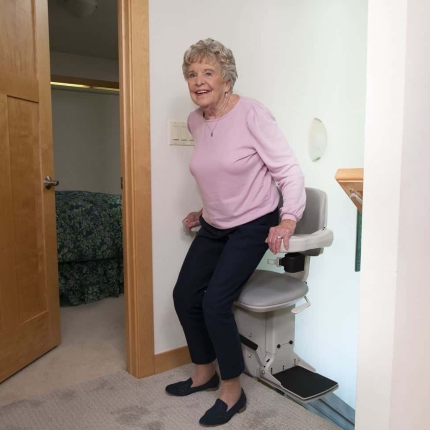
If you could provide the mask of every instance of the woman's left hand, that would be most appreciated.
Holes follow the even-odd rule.
[[[296,223],[292,220],[282,220],[278,226],[272,227],[270,228],[268,236],[265,241],[268,245],[270,250],[275,254],[280,252],[282,241],[287,251],[289,247],[289,241],[290,237],[294,234]]]

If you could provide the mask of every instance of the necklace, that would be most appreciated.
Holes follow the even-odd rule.
[[[218,118],[213,128],[210,127],[206,119],[205,120],[205,115],[203,111],[203,113],[204,121],[207,127],[210,131],[211,133],[211,137],[213,137],[213,134],[219,122],[222,117],[225,110],[229,103],[230,95],[228,95],[227,98],[226,102],[222,109],[221,110]]]
[[[206,119],[205,122],[205,123],[208,128],[209,129],[211,133],[211,137],[213,137],[213,134],[218,124],[219,120],[219,118],[217,122],[216,121],[214,128],[213,126],[213,130],[208,124]]]

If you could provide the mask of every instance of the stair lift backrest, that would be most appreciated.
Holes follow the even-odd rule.
[[[327,211],[327,197],[326,193],[318,189],[306,187],[306,207],[301,220],[297,224],[295,232],[295,235],[311,234],[315,232],[323,229],[326,227]],[[316,249],[308,250],[302,252],[302,254],[310,256],[318,256],[323,252],[323,248]]]
[[[326,227],[327,205],[327,198],[326,193],[321,190],[307,187],[306,190],[306,207],[302,219],[298,222],[295,234],[311,234]]]

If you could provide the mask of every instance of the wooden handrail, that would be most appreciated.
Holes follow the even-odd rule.
[[[363,202],[363,188],[364,170],[361,168],[347,168],[345,169],[339,169],[336,174],[335,178],[339,184],[360,212],[362,212]]]

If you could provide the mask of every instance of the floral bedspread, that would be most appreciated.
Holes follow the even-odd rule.
[[[58,256],[60,306],[73,306],[85,303],[90,303],[108,297],[117,296],[124,291],[123,270],[122,221],[122,208],[121,195],[98,193],[83,191],[56,191],[57,250]]]
[[[121,195],[98,193],[83,191],[56,191],[56,200],[57,241],[58,253],[58,262],[90,261],[121,257],[123,252],[122,241],[122,208]]]

